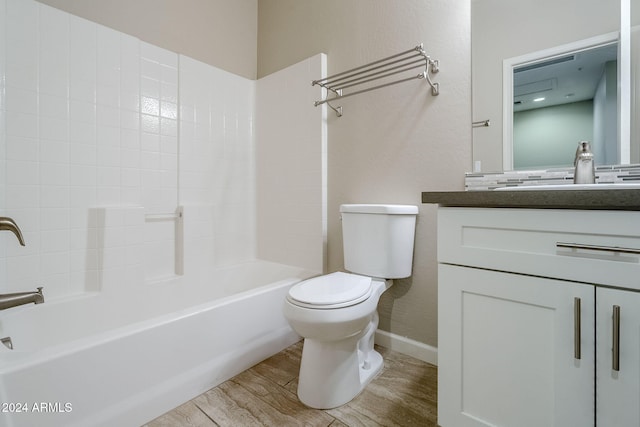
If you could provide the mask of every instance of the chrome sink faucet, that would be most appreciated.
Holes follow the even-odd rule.
[[[31,292],[14,293],[6,294],[0,294],[0,310],[2,310],[27,304],[31,303],[38,304],[44,303],[44,297],[42,291],[43,287],[38,287],[37,291]]]
[[[595,173],[594,158],[589,141],[580,141],[577,148],[574,163],[575,168],[574,173],[574,184],[595,184]]]
[[[5,230],[13,232],[22,246],[26,246],[20,229],[13,219],[8,217],[0,217],[0,231]]]

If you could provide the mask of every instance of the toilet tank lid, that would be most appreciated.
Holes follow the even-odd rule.
[[[358,213],[381,214],[412,214],[414,215],[418,214],[418,207],[414,205],[379,204],[344,204],[340,206],[340,213]]]

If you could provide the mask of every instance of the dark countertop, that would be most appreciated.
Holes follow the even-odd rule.
[[[625,189],[621,190],[601,189],[592,189],[588,190],[570,190],[566,191],[556,190],[502,191],[464,191],[442,192],[422,192],[422,203],[438,204],[442,206],[456,207],[503,208],[567,209],[604,210],[640,210],[640,189]]]

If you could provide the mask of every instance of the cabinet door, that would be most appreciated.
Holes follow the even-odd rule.
[[[482,426],[587,426],[594,424],[594,287],[575,283],[472,268],[439,264],[439,357],[438,423],[443,427]],[[581,302],[580,359],[576,358],[574,302],[577,297]]]
[[[596,379],[596,406],[597,426],[608,427],[640,426],[640,293],[627,291],[599,288],[596,292],[597,307],[596,358],[597,362]],[[617,322],[620,338],[614,343]]]

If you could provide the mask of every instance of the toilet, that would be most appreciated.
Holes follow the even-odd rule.
[[[374,335],[378,325],[377,305],[381,295],[393,284],[392,279],[404,278],[411,275],[415,232],[415,224],[418,207],[409,205],[346,204],[340,207],[342,223],[345,272],[337,272],[308,279],[292,286],[284,304],[284,315],[290,325],[304,340],[298,384],[298,396],[301,402],[310,407],[320,409],[335,408],[348,402],[358,395],[383,367],[383,357],[373,349]]]

